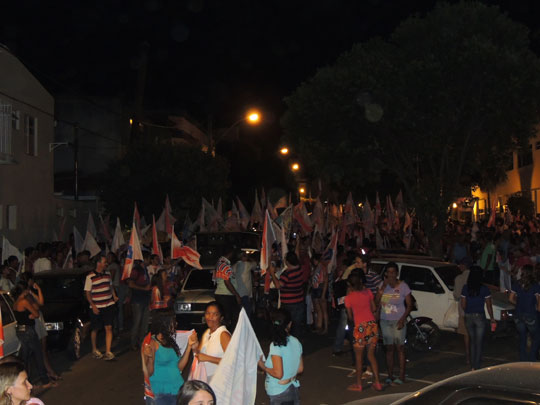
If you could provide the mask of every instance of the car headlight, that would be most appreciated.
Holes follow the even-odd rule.
[[[189,303],[177,303],[177,310],[180,312],[190,312],[191,310],[191,304]]]
[[[57,331],[62,330],[64,329],[64,325],[63,322],[46,322],[45,325],[45,329],[48,331]]]

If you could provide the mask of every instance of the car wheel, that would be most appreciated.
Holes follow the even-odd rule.
[[[75,360],[76,360],[80,359],[81,355],[82,333],[82,332],[81,328],[76,327],[72,333],[68,346],[68,353],[71,358]]]

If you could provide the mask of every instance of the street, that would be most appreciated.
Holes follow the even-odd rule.
[[[128,335],[122,335],[121,339],[116,342],[115,351],[117,359],[111,362],[93,359],[89,352],[88,340],[85,345],[85,356],[76,362],[68,361],[64,352],[52,353],[53,363],[64,378],[57,387],[41,394],[40,398],[47,404],[76,403],[82,405],[131,403],[136,404],[143,404],[142,376],[139,353],[129,350]],[[320,404],[337,405],[379,394],[364,384],[364,391],[360,393],[347,391],[347,386],[354,382],[354,377],[347,377],[353,369],[350,352],[337,357],[332,356],[333,332],[326,336],[307,333],[303,340],[305,368],[304,374],[300,377],[301,387],[300,391],[302,403],[310,405]],[[463,342],[461,336],[448,332],[442,332],[440,345],[436,350],[428,353],[407,352],[407,382],[401,387],[385,387],[384,393],[411,392],[433,383],[468,370],[462,352]],[[506,337],[493,340],[489,335],[485,337],[483,365],[488,366],[508,362],[517,361],[518,342],[516,337]],[[263,374],[259,372],[256,405],[267,405],[269,401],[265,393]],[[378,356],[382,382],[386,377],[386,370],[382,350],[378,350]],[[263,352],[268,353],[268,342],[261,341]]]

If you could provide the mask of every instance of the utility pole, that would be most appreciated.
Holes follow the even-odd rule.
[[[79,126],[78,128],[78,123],[75,123],[73,128],[74,128],[73,150],[74,160],[74,200],[78,200],[79,199],[78,176],[78,159],[79,143],[78,132]]]

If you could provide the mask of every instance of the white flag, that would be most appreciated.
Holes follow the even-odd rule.
[[[125,244],[125,240],[121,229],[121,226],[119,218],[117,216],[117,220],[114,234],[111,247],[111,251],[115,253],[116,254],[118,250],[121,246]]]
[[[74,241],[75,252],[76,254],[80,253],[83,249],[84,240],[83,239],[80,233],[74,225],[73,229]]]
[[[95,238],[97,234],[97,232],[94,220],[92,215],[90,211],[87,223],[87,232],[88,232]]]
[[[211,380],[210,385],[216,395],[218,404],[229,405],[251,405],[255,403],[257,384],[257,362],[263,354],[262,350],[246,313],[243,308],[239,315],[238,322],[229,344]]]
[[[94,237],[90,232],[91,231],[87,231],[85,237],[82,250],[87,250],[90,252],[90,256],[91,258],[95,256],[101,252],[101,249],[97,243]]]
[[[1,263],[3,263],[11,256],[16,256],[21,264],[23,263],[23,256],[22,254],[16,247],[11,244],[7,238],[3,237]]]

